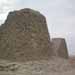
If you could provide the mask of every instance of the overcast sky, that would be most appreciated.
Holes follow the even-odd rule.
[[[75,36],[75,32],[74,34],[75,30],[75,0],[0,0],[0,24],[2,24],[5,20],[7,16],[9,11],[12,11],[17,9],[30,8],[34,9],[39,11],[46,16],[48,27],[50,34],[51,37],[64,37],[66,39],[68,48],[69,49],[69,53],[70,55],[74,55],[75,53],[75,38],[74,40]]]

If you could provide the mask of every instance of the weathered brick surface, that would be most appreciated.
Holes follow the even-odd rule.
[[[47,27],[46,20],[44,16],[38,12],[31,9],[22,9],[22,10],[11,12],[9,14],[6,21],[5,22],[0,28],[0,58],[8,59],[12,60],[21,61],[34,60],[50,58],[52,54],[51,43],[50,45],[50,40]]]
[[[53,54],[55,56],[64,58],[68,58],[68,51],[65,39],[63,38],[53,38],[52,41]]]

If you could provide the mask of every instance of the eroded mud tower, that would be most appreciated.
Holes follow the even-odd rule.
[[[45,17],[41,14],[38,12],[31,9],[21,9],[23,10],[19,10],[12,12],[10,12],[8,16],[6,21],[5,22],[0,28],[0,58],[7,59],[9,60],[10,58],[10,60],[21,61],[33,60],[46,59],[50,58],[52,54],[52,51],[50,42],[50,38],[48,32],[46,21]]]
[[[68,51],[66,42],[64,38],[53,38],[52,41],[52,46],[54,53],[53,55],[59,57],[66,58],[67,60],[68,56]]]

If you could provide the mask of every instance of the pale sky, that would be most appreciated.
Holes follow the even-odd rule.
[[[74,55],[75,53],[75,38],[74,40],[75,36],[75,32],[74,34],[75,28],[75,0],[0,0],[0,25],[4,22],[7,16],[9,11],[12,11],[17,9],[30,8],[34,9],[39,11],[46,16],[48,27],[50,34],[51,37],[64,37],[66,39],[69,52],[70,55]]]

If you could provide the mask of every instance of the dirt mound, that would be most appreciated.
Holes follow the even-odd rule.
[[[6,21],[5,22],[0,28],[0,58],[13,60],[18,61],[16,60],[21,61],[35,60],[38,59],[36,60],[41,59],[47,59],[51,57],[52,53],[51,44],[50,45],[50,40],[47,27],[46,20],[44,16],[40,13],[31,9],[23,9],[21,10],[10,12],[8,16]]]
[[[75,63],[74,65],[69,63],[68,60],[60,58],[52,57],[52,59],[48,60],[33,61],[29,61],[22,63],[24,62],[12,62],[8,61],[0,60],[0,75],[75,75]]]

